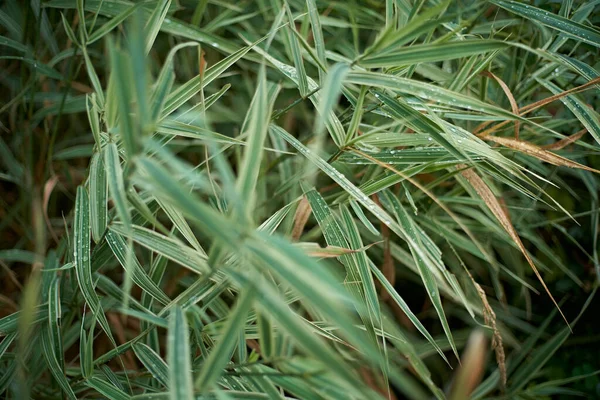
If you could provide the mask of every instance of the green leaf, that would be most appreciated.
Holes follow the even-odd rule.
[[[322,65],[327,66],[326,49],[322,30],[320,18],[315,0],[306,0],[313,38],[318,59],[319,59]],[[319,70],[319,80],[322,84],[324,77],[324,71]]]
[[[201,253],[194,249],[188,247],[183,243],[175,238],[167,237],[156,232],[136,225],[133,226],[131,231],[127,230],[122,224],[113,224],[110,230],[123,236],[128,237],[150,250],[184,266],[199,274],[204,274],[209,272],[210,270],[206,262],[206,255]]]
[[[119,134],[121,138],[126,155],[130,159],[135,156],[139,148],[140,132],[131,114],[131,105],[134,99],[133,95],[134,89],[140,85],[137,84],[139,71],[134,71],[132,67],[132,57],[116,48],[112,45],[109,45],[109,50],[111,65],[111,78],[114,82],[115,91],[109,99],[112,103],[116,97],[116,108],[118,119],[118,124]],[[144,99],[137,99],[138,103]]]
[[[149,124],[150,120],[150,113],[148,85],[149,74],[147,70],[148,61],[144,50],[146,45],[146,32],[143,25],[143,18],[142,14],[138,12],[133,17],[128,26],[128,46],[129,66],[122,65],[123,71],[130,68],[133,84],[131,91],[131,95],[135,100],[135,117],[133,118],[134,130],[134,134],[138,135],[144,135],[151,129]],[[134,137],[132,141],[139,140],[139,137]],[[122,62],[128,58],[121,58]],[[128,107],[131,108],[131,102]]]
[[[256,294],[255,289],[251,287],[242,291],[238,298],[235,308],[229,314],[227,322],[223,329],[219,340],[212,350],[203,364],[200,372],[195,379],[195,387],[204,393],[208,392],[213,386],[218,377],[223,373],[223,369],[230,360],[234,347],[238,341],[238,333],[243,331],[246,324],[246,317],[253,304],[253,299]],[[246,346],[246,342],[238,344],[240,346]]]
[[[55,353],[55,349],[51,347],[51,340],[48,336],[50,332],[46,329],[43,329],[41,333],[42,338],[41,339],[42,350],[51,373],[65,394],[67,398],[72,399],[77,399],[77,398],[70,386],[62,367],[58,361]]]
[[[13,40],[7,37],[0,35],[0,46],[3,46],[8,47],[23,53],[29,53],[30,49],[26,46],[22,44],[15,40]]]
[[[177,306],[172,309],[169,319],[169,326],[167,338],[167,358],[169,367],[170,399],[175,400],[189,400],[194,399],[194,393],[192,383],[192,375],[188,325],[184,313],[180,307]]]
[[[17,333],[13,332],[5,336],[1,343],[0,344],[0,358],[2,358],[16,337]]]
[[[566,34],[572,38],[600,48],[600,31],[591,26],[584,25],[547,11],[538,8],[534,6],[514,1],[506,0],[489,0],[494,4],[522,17],[541,24]]]
[[[98,104],[99,96],[95,92],[86,97],[86,108],[88,116],[88,119],[90,126],[94,139],[96,145],[98,150],[102,147],[103,142],[101,138],[100,125],[99,108],[102,107]],[[101,102],[104,102],[103,98]]]
[[[34,253],[26,250],[14,249],[10,249],[6,250],[0,250],[0,259],[7,262],[19,262],[29,264],[33,264],[36,260],[38,256]]]
[[[115,143],[108,143],[103,150],[104,154],[104,163],[106,170],[106,177],[108,182],[108,186],[111,199],[114,203],[119,217],[122,223],[127,227],[131,225],[131,220],[127,203],[125,187],[123,179],[123,172],[122,170],[117,147]]]
[[[133,349],[137,357],[153,376],[155,378],[164,386],[169,387],[170,382],[169,379],[170,373],[169,368],[167,365],[157,353],[148,346],[142,343],[137,343],[133,345]]]
[[[425,33],[429,32],[435,29],[444,22],[450,20],[450,16],[442,14],[449,4],[451,0],[446,0],[433,7],[428,7],[424,12],[419,15],[413,15],[409,22],[400,29],[396,29],[395,24],[388,24],[384,30],[378,35],[373,44],[366,49],[361,58],[373,53],[384,51],[388,49],[396,49]],[[414,10],[415,12],[419,9],[415,6]]]
[[[89,35],[89,37],[87,41],[87,45],[89,45],[100,39],[109,33],[131,15],[140,7],[142,6],[142,3],[136,3],[138,4],[127,5],[123,10],[123,11],[116,15],[102,26]],[[85,4],[87,10],[88,8],[88,4]]]
[[[0,55],[0,60],[16,60],[26,64],[32,69],[34,73],[38,74],[38,73],[63,82],[64,78],[61,74],[51,67],[35,59],[28,57],[16,56]]]
[[[345,265],[348,276],[347,279],[356,284],[350,286],[358,298],[365,299],[368,312],[364,313],[365,310],[360,310],[361,316],[365,324],[374,336],[375,320],[380,319],[379,310],[379,304],[374,288],[373,282],[367,266],[366,259],[360,254],[347,254],[340,257],[340,261]],[[354,246],[351,247],[337,219],[332,212],[325,201],[316,190],[313,189],[305,193],[310,204],[314,215],[322,230],[328,245],[347,249],[351,248],[356,249],[362,247],[362,243],[359,243],[360,239],[354,236]],[[345,218],[345,222],[349,224],[347,210],[343,210],[342,214]],[[352,224],[351,228],[356,228]]]
[[[159,200],[159,203],[161,207],[165,212],[175,227],[188,242],[195,249],[200,252],[203,257],[206,258],[206,253],[198,241],[195,235],[182,213],[176,208]]]
[[[257,302],[260,303],[260,308],[271,320],[273,324],[285,330],[305,352],[317,358],[327,368],[338,376],[344,379],[340,384],[348,390],[355,390],[361,393],[370,393],[365,389],[364,385],[357,385],[357,378],[351,369],[344,368],[343,363],[338,354],[325,344],[319,336],[315,334],[313,330],[307,326],[306,320],[300,318],[295,314],[272,286],[268,284],[263,280],[259,280],[257,288],[261,295],[257,297]],[[252,283],[245,277],[236,273],[236,279],[246,287]]]
[[[288,19],[288,25],[286,31],[288,40],[290,45],[295,68],[297,72],[299,83],[300,96],[305,97],[309,92],[309,87],[306,73],[298,39],[292,31],[295,30],[295,22],[291,10],[287,1],[284,1],[284,5]]]
[[[104,92],[101,85],[100,80],[98,76],[94,66],[90,58],[86,47],[82,47],[82,51],[84,58],[86,69],[91,83],[94,90],[94,93],[97,98],[100,107],[103,107],[104,103],[105,103]]]
[[[169,52],[166,58],[160,73],[155,83],[150,103],[151,105],[151,111],[152,121],[157,121],[162,113],[162,109],[173,84],[175,77],[173,63],[173,59],[175,55],[180,49],[193,46],[197,46],[197,43],[191,42],[186,42],[173,47]]]
[[[85,320],[82,318],[79,335],[80,368],[82,376],[86,379],[93,375],[94,370],[93,355],[93,335],[97,320],[96,318],[92,318],[92,322],[91,326],[87,332],[85,326]]]
[[[255,201],[254,197],[255,190],[263,156],[263,148],[267,133],[270,116],[271,111],[267,99],[267,92],[265,70],[261,68],[259,75],[257,89],[247,116],[248,122],[245,133],[249,135],[248,144],[245,150],[240,169],[240,173],[237,180],[237,189],[240,197],[245,199],[245,215],[249,218],[251,212],[254,208]]]
[[[282,63],[262,49],[257,46],[254,50],[264,57],[268,61],[273,65],[285,76],[286,76],[297,85],[301,84],[298,71],[292,66]],[[328,131],[336,144],[341,147],[344,143],[339,139],[345,137],[344,129],[341,123],[333,111],[325,118],[325,123]],[[312,78],[308,77],[308,87],[312,94],[309,98],[312,104],[318,109],[321,102],[321,95],[317,92],[319,88],[317,84]]]
[[[80,186],[77,189],[75,209],[73,242],[74,240],[74,245],[73,256],[78,284],[85,300],[99,322],[101,327],[114,345],[117,345],[112,335],[112,331],[101,306],[99,298],[95,291],[92,276],[90,257],[90,238],[89,203],[88,193],[84,187]]]
[[[131,259],[128,261],[127,254],[127,243],[118,235],[113,232],[115,226],[111,226],[111,230],[106,235],[106,240],[115,256],[131,278],[140,288],[162,304],[168,304],[170,301],[169,297],[159,288],[157,284],[153,282],[143,269],[135,255],[131,255]]]
[[[146,23],[145,30],[145,52],[149,53],[160,30],[171,5],[171,0],[161,0],[157,2],[155,9]]]
[[[513,120],[514,116],[509,112],[496,106],[488,104],[466,95],[445,89],[435,85],[397,76],[374,72],[351,71],[346,78],[346,82],[362,85],[371,86],[413,95],[428,100],[445,104],[451,107],[461,107],[467,109],[494,115],[503,116]]]
[[[128,400],[131,398],[129,395],[105,380],[97,377],[93,376],[84,381],[86,385],[94,389],[107,398],[114,400]]]
[[[47,327],[42,327],[41,334],[42,349],[49,368],[52,375],[68,398],[73,399],[77,398],[74,393],[64,372],[64,361],[61,330],[60,327],[60,319],[61,313],[60,309],[59,286],[59,279],[54,275],[49,286],[49,291],[47,295],[48,301],[48,309],[49,315]]]
[[[472,56],[503,49],[509,46],[509,43],[495,40],[464,40],[430,44],[418,44],[405,47],[395,50],[368,56],[364,58],[359,62],[362,67],[369,68],[396,67],[412,65],[418,63],[437,62]]]
[[[5,335],[9,335],[13,333],[17,330],[17,326],[19,319],[21,316],[21,311],[17,311],[9,315],[0,319],[0,334]],[[31,323],[37,323],[42,322],[47,320],[48,316],[48,310],[46,305],[39,305],[36,310],[34,314]]]
[[[68,38],[79,47],[80,45],[81,47],[80,40],[78,40],[69,23],[66,19],[63,13],[61,13],[61,15],[63,27]]]
[[[99,243],[107,227],[107,197],[108,185],[106,177],[106,171],[104,167],[104,161],[101,153],[97,152],[93,154],[90,164],[90,178],[89,182],[90,198],[90,215],[92,236],[95,243]]]
[[[190,80],[171,93],[167,98],[162,114],[162,118],[167,116],[184,104],[201,90],[214,80],[218,78],[221,74],[247,54],[250,50],[265,38],[262,38],[250,45],[240,49],[207,69],[203,77],[198,76]]]
[[[369,264],[371,271],[394,301],[406,315],[413,324],[436,350],[445,361],[447,360],[441,349],[435,340],[412,311],[404,300],[397,292],[393,286],[376,266],[371,261]]]
[[[334,108],[338,101],[343,87],[343,81],[349,70],[349,66],[345,64],[336,64],[330,68],[323,83],[322,89],[323,95],[320,100],[318,108],[318,117],[316,121],[314,130],[317,136],[324,129],[327,116],[334,111]],[[336,139],[341,143],[345,140],[342,136]]]
[[[454,343],[452,332],[448,324],[436,281],[434,275],[439,269],[445,269],[441,260],[441,252],[435,246],[433,242],[418,227],[410,215],[395,196],[386,191],[383,194],[388,196],[382,196],[382,200],[386,199],[393,209],[399,224],[403,227],[405,232],[412,237],[415,244],[411,246],[410,250],[417,266],[425,288],[442,324],[444,330],[451,346],[457,358],[459,358],[457,349]],[[424,249],[435,266],[425,262],[423,258],[417,254],[418,250],[412,246],[418,247]]]

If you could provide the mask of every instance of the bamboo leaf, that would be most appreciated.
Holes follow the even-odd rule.
[[[396,50],[365,57],[360,61],[360,65],[367,68],[397,67],[429,62],[437,62],[472,56],[503,49],[510,45],[504,42],[493,40],[465,40],[463,41],[449,42],[430,44],[419,44],[406,47]]]
[[[305,97],[309,93],[309,89],[307,77],[304,66],[304,64],[297,37],[292,32],[295,28],[295,24],[290,7],[287,1],[284,1],[284,6],[288,20],[288,26],[286,30],[291,49],[294,65],[298,74],[300,96]]]
[[[192,375],[190,351],[188,325],[184,313],[180,307],[176,306],[172,311],[169,318],[169,326],[167,340],[167,353],[169,369],[169,375],[170,399],[175,400],[186,400],[194,399],[194,394],[192,382]]]
[[[138,3],[124,8],[123,11],[116,15],[102,26],[89,35],[87,42],[87,46],[91,44],[105,36],[109,33],[131,15],[143,4]],[[87,9],[88,4],[86,4]]]
[[[157,353],[148,346],[142,343],[138,343],[132,346],[137,357],[153,376],[155,378],[164,386],[169,387],[169,377],[170,373],[167,365]]]
[[[161,0],[157,2],[155,9],[146,23],[145,28],[145,52],[148,53],[151,49],[164,21],[169,10],[171,5],[171,0]]]
[[[104,167],[104,161],[101,153],[94,153],[91,160],[90,167],[90,179],[89,183],[90,199],[90,214],[92,235],[94,242],[99,243],[106,229],[108,213],[107,208],[107,197],[108,185],[106,175],[106,171]]]
[[[219,376],[223,373],[223,369],[230,359],[238,338],[237,334],[242,330],[246,323],[246,317],[253,304],[253,299],[256,293],[252,287],[242,292],[233,311],[229,314],[227,322],[222,331],[221,338],[211,352],[202,367],[201,371],[195,379],[195,385],[200,391],[205,393],[210,390]],[[245,346],[245,343],[240,343],[239,346]]]
[[[85,382],[86,385],[94,389],[100,393],[108,398],[116,400],[129,400],[130,396],[126,393],[120,389],[116,387],[109,382],[103,379],[93,376],[88,379]]]
[[[104,154],[104,163],[106,170],[106,175],[110,196],[116,207],[118,215],[125,226],[129,226],[131,222],[128,206],[127,205],[125,187],[123,179],[123,173],[116,144],[112,143],[108,143],[103,150]]]
[[[80,186],[77,189],[74,223],[74,245],[73,256],[78,284],[85,300],[97,319],[101,327],[112,342],[116,346],[110,326],[105,316],[98,296],[95,291],[92,276],[90,250],[90,238],[89,205],[89,200],[87,192],[84,187]]]
[[[491,2],[509,11],[522,17],[549,27],[559,31],[571,37],[600,48],[600,31],[591,27],[568,19],[550,12],[538,8],[533,6],[510,0],[491,0]]]

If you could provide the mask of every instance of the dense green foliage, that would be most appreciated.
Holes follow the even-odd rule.
[[[600,396],[595,294],[599,277],[600,91],[600,1],[322,0],[31,0],[4,0],[0,6],[0,191],[0,396],[13,399],[109,398],[114,399],[258,399],[495,398],[526,399]]]

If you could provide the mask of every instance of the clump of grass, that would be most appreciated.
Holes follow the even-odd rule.
[[[24,4],[8,0],[0,7],[0,39],[2,74],[1,200],[0,393],[9,398],[108,398],[112,399],[273,398],[327,399],[334,398],[534,398],[584,393],[576,382],[598,382],[599,365],[578,373],[557,374],[544,367],[572,335],[596,293],[600,265],[598,247],[600,125],[598,115],[599,6],[595,2],[435,1],[336,2],[305,0],[220,2],[188,1],[54,0]]]

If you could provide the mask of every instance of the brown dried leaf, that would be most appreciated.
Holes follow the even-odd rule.
[[[205,57],[205,53],[202,49],[199,55],[199,74],[202,78],[204,77],[204,73],[206,69],[207,63]]]
[[[491,345],[495,352],[497,362],[499,369],[501,379],[502,387],[505,387],[507,379],[506,360],[502,338],[496,324],[496,316],[488,301],[485,293],[481,286],[474,281],[473,282],[483,304],[483,315],[485,324],[491,327],[493,332],[492,341]]]
[[[546,285],[537,268],[533,262],[515,229],[512,224],[508,213],[502,206],[491,190],[479,175],[471,169],[466,169],[460,172],[475,190],[509,235],[518,247],[526,259],[538,279],[565,321],[569,325],[567,320],[559,306]],[[459,164],[458,168],[465,167]]]
[[[531,143],[510,138],[491,136],[482,136],[483,139],[489,140],[515,150],[522,152],[538,159],[557,166],[565,166],[571,168],[576,168],[597,173],[600,174],[600,171],[583,165],[561,156],[546,150]]]
[[[309,203],[306,197],[307,196],[303,196],[296,210],[294,217],[294,224],[291,236],[293,241],[297,241],[301,236],[304,230],[304,228],[309,218],[312,211]]]
[[[484,71],[480,74],[494,79],[500,86],[509,100],[513,114],[519,115],[519,108],[517,103],[511,91],[504,81],[494,74],[488,71]],[[520,121],[515,119],[515,138],[518,139],[519,137],[519,133]]]
[[[517,114],[521,116],[525,115],[543,106],[573,93],[579,92],[599,83],[600,83],[600,76],[580,86],[570,89],[528,105],[521,108]],[[492,122],[491,121],[487,121],[476,127],[473,133],[483,137],[489,135],[494,132],[510,123],[512,120],[506,120],[482,132],[481,131]]]
[[[521,114],[525,114],[568,95],[579,92],[588,88],[589,87],[600,83],[600,77],[591,80],[584,84],[574,88],[570,89],[528,105],[520,109]]]
[[[472,332],[470,336],[465,349],[461,358],[461,365],[457,373],[453,383],[449,398],[451,400],[461,400],[470,398],[470,395],[480,382],[485,370],[487,347],[485,335],[479,329]]]
[[[587,128],[586,130],[585,128],[580,131],[566,138],[549,145],[542,146],[543,149],[548,150],[559,150],[575,142],[581,138],[586,132],[587,134]]]

